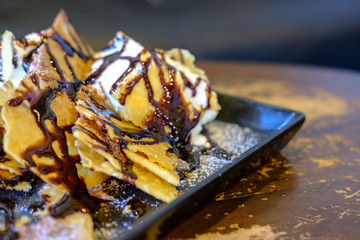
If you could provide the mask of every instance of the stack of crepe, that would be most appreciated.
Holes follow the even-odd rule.
[[[78,113],[75,109],[76,84],[84,79],[92,60],[92,50],[81,38],[70,24],[66,15],[62,10],[56,18],[52,27],[39,33],[32,33],[17,41],[9,31],[3,34],[1,55],[2,65],[1,87],[2,142],[3,157],[0,164],[2,183],[2,187],[25,191],[30,189],[29,180],[36,176],[46,183],[38,193],[43,199],[46,207],[41,211],[34,213],[41,219],[38,224],[31,224],[27,222],[31,219],[20,219],[15,223],[20,238],[26,238],[51,236],[40,229],[52,229],[48,225],[56,220],[66,228],[73,229],[82,229],[79,239],[88,239],[93,237],[93,225],[91,215],[81,213],[85,210],[79,208],[71,214],[59,220],[49,215],[49,209],[63,200],[69,195],[82,190],[84,183],[89,188],[100,183],[108,177],[104,175],[86,169],[80,164],[79,155],[75,146],[75,139],[71,130],[78,117]],[[16,178],[23,180],[17,183],[13,183]],[[42,228],[38,228],[41,224]]]
[[[0,170],[0,188],[29,191],[33,179],[39,178],[45,183],[38,193],[42,196],[46,207],[36,213],[43,228],[35,226],[27,219],[21,219],[15,223],[20,237],[29,239],[35,236],[50,236],[54,232],[41,230],[56,221],[71,233],[75,239],[93,239],[93,225],[91,215],[83,206],[60,218],[51,215],[51,208],[72,196],[74,199],[79,193],[90,192],[111,176],[130,183],[145,192],[165,202],[170,202],[178,196],[176,188],[180,182],[177,167],[187,165],[176,150],[180,145],[189,142],[198,136],[202,125],[214,119],[220,107],[204,73],[193,65],[193,55],[183,50],[164,51],[147,49],[120,32],[106,49],[96,54],[79,35],[70,23],[64,11],[60,11],[51,28],[30,34],[17,41],[11,32],[5,31],[1,44],[0,107],[1,111],[0,120],[1,147]],[[135,43],[135,53],[127,54],[130,43]],[[129,62],[124,64],[116,60],[125,60]]]

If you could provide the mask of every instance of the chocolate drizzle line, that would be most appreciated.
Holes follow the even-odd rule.
[[[184,100],[179,88],[175,82],[176,69],[168,65],[166,74],[161,67],[165,62],[159,53],[149,50],[151,56],[144,61],[140,60],[141,54],[134,58],[121,57],[121,53],[125,50],[128,40],[126,39],[118,56],[112,55],[106,58],[102,66],[86,81],[79,81],[68,58],[76,53],[85,61],[89,59],[82,51],[81,46],[69,30],[69,32],[81,51],[77,51],[56,32],[53,38],[65,52],[64,58],[74,78],[71,82],[67,82],[60,66],[57,60],[52,53],[50,47],[44,42],[46,46],[54,67],[62,78],[58,82],[60,88],[44,90],[41,94],[23,85],[27,89],[22,96],[7,102],[11,106],[16,107],[26,100],[30,103],[30,107],[39,127],[45,136],[45,140],[35,147],[27,149],[23,156],[28,162],[30,167],[36,167],[42,175],[55,172],[59,175],[49,180],[56,184],[63,184],[72,195],[67,195],[60,201],[50,208],[51,215],[57,217],[63,217],[76,211],[87,213],[95,211],[101,201],[91,197],[87,194],[86,187],[82,180],[78,177],[75,164],[80,159],[69,156],[65,131],[71,131],[71,126],[57,127],[57,118],[50,106],[51,101],[55,98],[57,93],[65,91],[73,101],[82,84],[92,83],[95,77],[103,72],[108,64],[119,58],[127,59],[130,63],[128,74],[140,63],[144,69],[141,75],[131,81],[126,88],[126,92],[119,98],[119,102],[124,105],[127,97],[132,91],[135,84],[143,80],[147,89],[149,102],[154,106],[156,110],[146,123],[148,132],[129,132],[112,123],[111,118],[116,118],[120,120],[114,113],[104,108],[92,98],[91,103],[83,107],[94,112],[103,123],[113,128],[118,137],[117,143],[120,147],[120,153],[128,160],[122,163],[122,172],[128,177],[127,181],[131,182],[136,176],[132,169],[133,162],[129,160],[123,150],[129,142],[122,137],[127,136],[136,140],[136,144],[154,144],[165,139],[172,144],[175,150],[182,154],[189,153],[187,149],[181,148],[179,143],[186,143],[189,131],[199,122],[200,113],[195,111],[195,118],[191,119],[187,110],[189,106],[184,106]],[[162,100],[158,102],[154,100],[153,91],[148,75],[148,68],[154,62],[159,71],[159,76],[164,92]],[[50,157],[56,162],[55,166],[42,165],[34,166],[33,155]],[[184,80],[186,86],[192,90],[192,95],[196,96],[196,87],[201,82],[200,77],[194,85],[186,78],[185,74],[180,73]],[[51,144],[55,141],[59,142],[62,158],[58,157]],[[31,63],[31,57],[24,59],[23,67],[27,71]],[[51,131],[46,127],[45,120],[50,120],[56,130]],[[122,75],[112,87],[113,92],[116,88],[118,83],[125,79],[126,75]],[[151,142],[147,141],[141,141],[142,138],[152,138],[156,136],[162,136]],[[35,76],[31,76],[33,82],[39,86],[39,79]],[[171,136],[164,130],[165,126],[171,126]],[[170,75],[170,83],[166,83],[165,74]],[[135,152],[144,157],[145,153]],[[30,56],[38,50],[34,49]],[[135,214],[141,216],[142,211]],[[91,137],[98,138],[93,133]],[[112,140],[107,139],[108,145]],[[212,90],[208,87],[208,94]],[[107,132],[104,126],[102,131]]]
[[[85,41],[81,36],[81,35],[77,33],[76,29],[73,28],[68,18],[65,13],[64,21],[65,19],[66,23],[65,26],[67,31],[76,44],[79,50],[77,52],[81,58],[82,57],[84,60],[88,60],[91,53],[90,49],[88,45]],[[80,40],[85,48],[83,50],[78,40]],[[77,39],[73,33],[73,31],[76,33]],[[85,54],[82,53],[86,52],[85,53]],[[54,30],[56,33],[55,29]],[[70,45],[69,43],[68,45]]]
[[[32,50],[28,55],[23,58],[23,61],[22,66],[25,72],[28,73],[30,64],[31,64],[32,57],[35,53],[36,55],[36,53],[38,49],[36,48]]]
[[[50,207],[49,208],[50,215],[57,218],[63,218],[75,212],[79,212],[84,214],[88,214],[95,213],[96,211],[104,201],[97,198],[91,196],[86,192],[77,192],[73,195],[65,195],[56,203]],[[96,222],[97,219],[93,217]]]
[[[125,105],[127,96],[131,94],[134,87],[139,81],[144,81],[148,96],[148,100],[155,109],[153,115],[147,117],[146,121],[142,125],[146,131],[159,135],[173,146],[173,152],[188,162],[193,166],[190,171],[194,168],[199,165],[199,155],[211,155],[226,159],[231,159],[232,157],[211,141],[213,147],[207,148],[195,149],[188,144],[189,140],[189,132],[195,127],[199,120],[201,112],[196,111],[184,98],[179,87],[176,82],[176,77],[181,77],[184,83],[184,86],[190,89],[192,96],[195,97],[197,93],[196,89],[203,80],[199,76],[194,83],[188,78],[184,72],[179,71],[172,66],[166,63],[164,59],[164,52],[151,50],[144,48],[136,57],[129,57],[123,56],[130,39],[124,35],[120,37],[118,36],[113,41],[105,50],[111,50],[116,47],[114,41],[121,41],[123,44],[120,50],[103,58],[103,63],[90,77],[87,81],[91,83],[101,76],[107,67],[116,60],[120,59],[128,61],[129,67],[113,84],[109,93],[111,94],[116,91],[119,84],[124,84],[127,79],[136,67],[141,67],[141,73],[131,79],[127,84],[117,100],[121,105]],[[163,95],[159,101],[155,101],[151,84],[148,74],[148,70],[151,64],[155,64],[158,71],[158,76],[163,89]],[[209,84],[206,85],[207,103],[205,109],[210,109],[210,104],[211,89]],[[180,60],[183,64],[185,61],[180,49]],[[142,60],[142,56],[148,52],[150,56]],[[165,74],[170,78],[166,81]],[[193,115],[191,120],[190,118],[191,110]],[[164,131],[167,126],[170,131]],[[121,131],[116,133],[121,135]]]
[[[47,174],[51,172],[57,172],[57,177],[49,180],[56,184],[63,184],[67,189],[71,193],[75,192],[78,185],[77,171],[75,165],[75,160],[69,155],[68,150],[65,133],[63,130],[58,127],[56,123],[57,119],[55,114],[50,107],[50,103],[56,95],[58,89],[54,90],[49,90],[43,94],[39,101],[31,105],[31,109],[33,113],[37,113],[39,117],[38,126],[42,131],[45,137],[45,141],[32,148],[26,150],[23,157],[33,166],[35,166],[32,160],[34,154],[40,157],[45,156],[54,159],[56,163],[56,166],[40,165],[36,166],[41,174]],[[58,141],[63,158],[59,158],[52,146],[52,142]],[[55,128],[55,133],[53,133],[47,129],[45,122],[46,120],[50,120]]]
[[[80,51],[75,50],[72,46],[55,31],[55,34],[53,38],[56,42],[58,42],[66,54],[65,56],[73,56],[75,52],[81,58],[85,61],[89,60],[90,58],[89,56],[85,55],[81,48],[80,44],[77,43],[77,41],[75,41],[77,44]],[[71,35],[74,40],[75,40],[74,36],[72,35]],[[70,63],[69,66],[71,67]]]
[[[76,98],[76,94],[78,90],[82,84],[82,81],[78,80],[72,65],[70,63],[68,59],[68,56],[73,56],[75,53],[80,56],[83,60],[84,61],[86,61],[90,58],[86,56],[81,52],[76,51],[75,49],[58,34],[56,33],[54,37],[53,38],[61,47],[64,51],[65,53],[64,58],[73,76],[73,79],[66,79],[60,65],[53,54],[52,53],[50,47],[46,44],[47,49],[50,56],[52,60],[52,64],[53,66],[57,71],[61,77],[61,81],[59,81],[59,86],[60,90],[65,90],[72,101]]]
[[[4,213],[6,224],[13,224],[15,220],[14,218],[13,211],[13,210],[15,206],[15,202],[10,199],[0,199],[0,211]]]
[[[175,81],[177,70],[171,66],[166,64],[164,60],[154,51],[150,51],[152,57],[147,60],[149,61],[153,60],[159,71],[159,77],[163,87],[164,92],[163,101],[155,101],[152,96],[149,95],[150,101],[155,108],[156,109],[154,115],[149,118],[147,122],[148,128],[153,131],[157,130],[158,126],[163,126],[163,127],[159,129],[161,133],[168,137],[173,146],[179,146],[181,142],[183,144],[188,142],[188,137],[190,130],[194,128],[199,121],[200,113],[194,110],[194,118],[190,120],[190,109],[193,107],[185,101]],[[170,84],[166,83],[163,70],[161,68],[162,65],[166,65],[170,79]],[[171,133],[169,134],[165,132],[164,127],[165,126],[171,127]],[[147,74],[145,76],[146,81],[150,83]]]
[[[27,162],[29,167],[36,167],[41,174],[48,174],[55,171],[58,177],[50,179],[50,181],[55,184],[63,184],[70,193],[75,191],[78,184],[77,172],[75,165],[76,160],[69,155],[68,150],[65,133],[62,129],[57,126],[57,118],[50,106],[51,101],[55,98],[56,93],[60,91],[59,89],[48,89],[40,93],[36,92],[30,88],[27,88],[27,90],[22,97],[16,98],[8,102],[10,106],[15,107],[22,103],[25,99],[29,101],[31,110],[34,115],[34,119],[36,119],[38,127],[42,131],[45,138],[43,142],[33,147],[29,148],[23,153],[23,157]],[[36,165],[33,160],[34,155],[41,157],[48,157],[55,160],[55,166],[51,166],[42,164]],[[53,141],[58,141],[63,158],[59,158],[52,146]],[[54,133],[47,128],[45,122],[47,119],[53,124],[55,131]],[[22,83],[24,88],[25,84]]]
[[[56,97],[58,93],[65,91],[72,101],[75,99],[77,90],[81,86],[82,82],[75,76],[75,72],[68,58],[76,54],[86,61],[91,58],[85,55],[81,50],[80,45],[72,34],[71,35],[81,51],[77,51],[54,30],[55,34],[51,38],[56,41],[64,52],[64,58],[67,66],[71,71],[73,79],[66,79],[61,66],[52,52],[51,48],[47,43],[45,37],[41,43],[44,44],[50,57],[53,66],[61,77],[58,81],[58,88],[52,89],[48,89],[41,91],[27,87],[22,81],[22,85],[26,90],[21,92],[21,96],[7,102],[11,107],[16,107],[26,100],[30,103],[30,107],[39,128],[43,133],[44,137],[44,141],[33,147],[28,148],[23,154],[23,158],[28,162],[28,167],[36,167],[40,174],[46,175],[50,173],[56,173],[56,176],[48,180],[55,184],[60,184],[64,186],[68,192],[73,193],[79,190],[86,191],[86,187],[81,182],[77,175],[77,170],[74,163],[79,162],[79,157],[73,157],[69,155],[65,131],[71,132],[71,126],[57,127],[57,118],[50,106],[51,101]],[[34,155],[41,157],[48,157],[54,160],[55,164],[51,166],[44,164],[40,164],[36,165],[33,160]],[[23,68],[27,71],[32,61],[32,57],[38,48],[35,48],[24,60]],[[62,157],[58,157],[52,145],[54,141],[58,141]],[[37,75],[29,76],[40,90],[40,80]],[[45,121],[51,121],[53,128],[51,132],[46,126]]]
[[[97,142],[99,142],[106,146],[107,144],[108,143],[104,142],[100,139],[95,134],[90,131],[87,130],[82,127],[78,126],[74,126],[72,131],[77,130],[84,132],[93,139]],[[100,149],[105,152],[108,152],[109,154],[110,150],[106,147],[104,147],[97,145],[98,146],[94,146],[99,149]]]
[[[0,198],[0,214],[4,216],[5,218],[5,228],[4,230],[0,230],[0,235],[1,239],[5,239],[14,240],[18,238],[18,235],[15,228],[15,220],[13,211],[15,206],[15,202],[13,200]]]
[[[28,170],[24,169],[21,174],[17,175],[12,178],[1,178],[0,176],[0,188],[2,187],[6,188],[7,187],[13,187],[20,183],[21,182],[28,182],[32,181],[35,177],[33,173]]]
[[[114,118],[120,120],[120,118],[109,109],[102,105],[97,102],[93,97],[88,95],[87,98],[81,106],[86,109],[93,112],[97,117],[98,121],[97,124],[100,124],[106,140],[106,143],[101,140],[96,136],[92,133],[82,128],[89,136],[97,141],[106,145],[110,149],[112,154],[117,158],[121,166],[121,172],[128,178],[124,179],[129,182],[133,183],[133,179],[137,178],[136,174],[133,172],[132,167],[133,163],[129,159],[126,154],[123,150],[127,148],[128,143],[133,143],[139,145],[150,145],[159,143],[161,140],[158,138],[154,138],[153,134],[146,132],[142,130],[131,129],[127,129],[116,125],[110,118]],[[110,139],[108,135],[106,126],[111,127],[114,131],[116,135],[116,139]],[[153,140],[147,141],[142,141],[143,138],[150,138]],[[131,139],[124,139],[125,136],[129,137]],[[100,148],[106,151],[110,151],[101,147]]]
[[[103,58],[103,63],[90,77],[89,82],[99,77],[103,73],[107,66],[117,59],[127,60],[129,64],[128,70],[120,76],[112,86],[110,93],[114,92],[120,83],[124,83],[124,81],[138,65],[142,67],[142,73],[130,80],[125,89],[126,89],[117,100],[120,104],[125,105],[127,96],[132,92],[133,88],[139,81],[143,80],[147,89],[148,97],[148,101],[152,104],[155,109],[153,115],[148,117],[142,125],[147,131],[160,133],[163,136],[175,147],[189,141],[188,136],[190,131],[198,123],[200,116],[200,112],[194,111],[193,119],[190,119],[190,112],[188,109],[193,107],[185,101],[175,80],[177,71],[175,68],[167,64],[163,58],[162,53],[152,50],[144,48],[136,57],[127,57],[122,55],[125,50],[127,45],[130,41],[128,37],[124,36],[121,38],[117,37],[114,41],[118,40],[123,42],[122,48],[117,52]],[[151,64],[155,64],[158,70],[159,77],[163,90],[163,95],[160,101],[154,101],[152,85],[148,75],[148,70]],[[196,94],[196,87],[200,82],[200,77],[195,85],[191,84],[190,80],[186,77],[184,73],[180,72],[180,76],[184,79],[185,85],[191,89],[194,97]],[[141,61],[141,56],[146,52],[150,53],[150,57]],[[165,74],[168,74],[170,79],[169,84],[165,80]],[[162,66],[166,66],[167,73],[163,71]],[[169,128],[170,132],[164,129]],[[110,45],[107,50],[112,48]]]
[[[17,64],[18,59],[18,56],[16,50],[14,46],[14,42],[13,40],[11,45],[13,54],[12,63],[15,69],[16,67],[17,69],[18,63]]]
[[[86,102],[86,105],[81,105],[81,106],[90,111],[94,112],[94,113],[103,123],[108,125],[112,127],[116,134],[120,138],[126,136],[130,137],[132,139],[137,140],[135,144],[142,144],[146,145],[159,143],[161,140],[160,136],[157,136],[149,132],[145,132],[142,130],[136,131],[138,130],[132,130],[130,133],[129,129],[125,129],[119,126],[118,126],[111,121],[111,118],[117,119],[117,120],[121,121],[121,120],[117,115],[107,108],[98,103],[92,96],[89,96],[89,98]],[[154,140],[150,142],[148,141],[139,141],[144,138],[153,138]]]
[[[0,82],[4,82],[3,75],[2,59],[0,56]],[[1,48],[1,42],[0,44],[0,50]],[[1,54],[1,49],[0,52]]]
[[[70,99],[75,100],[77,91],[83,83],[78,79],[72,66],[68,58],[76,54],[85,61],[91,58],[82,52],[81,45],[78,40],[83,41],[84,50],[90,53],[88,46],[81,38],[76,38],[69,29],[70,26],[66,25],[71,36],[74,40],[80,50],[77,51],[57,33],[50,37],[58,43],[65,53],[64,58],[67,66],[72,73],[73,79],[65,79],[61,66],[44,38],[40,45],[44,44],[50,57],[53,66],[59,74],[61,78],[58,82],[58,87],[54,89],[49,88],[44,90],[41,89],[41,79],[36,75],[28,76],[36,86],[35,88],[29,87],[23,81],[21,84],[23,91],[16,91],[20,96],[10,100],[7,104],[13,107],[17,107],[25,101],[28,101],[35,120],[45,139],[34,147],[30,147],[24,152],[22,157],[27,161],[27,168],[35,167],[41,175],[51,173],[57,173],[56,177],[47,180],[55,184],[60,184],[64,186],[70,194],[49,209],[52,216],[57,217],[63,217],[74,212],[80,212],[87,213],[96,211],[102,201],[89,196],[84,182],[78,177],[75,163],[79,162],[79,157],[70,157],[65,132],[71,132],[71,126],[58,127],[57,122],[57,117],[50,105],[53,99],[61,92],[66,92]],[[15,230],[11,229],[15,221],[12,212],[13,206],[4,205],[3,202],[7,203],[11,201],[0,199],[0,212],[6,216],[6,232],[0,230],[0,238],[16,239],[17,237]],[[24,174],[11,179],[0,179],[0,184],[15,185],[22,181],[29,181],[28,176],[35,177],[29,170],[24,170]],[[23,59],[23,68],[27,73],[32,63],[33,57],[37,52],[40,46],[38,46]],[[37,167],[33,159],[34,156],[51,158],[55,163],[54,165],[38,164]],[[58,143],[62,157],[58,157],[52,145],[55,140]],[[32,208],[42,208],[44,204],[39,204],[31,207],[29,211],[33,211]],[[51,130],[47,128],[46,121],[51,122],[52,126]],[[17,56],[14,55],[13,64],[17,63]],[[3,157],[0,161],[7,161]]]

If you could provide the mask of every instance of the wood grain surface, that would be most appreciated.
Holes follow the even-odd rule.
[[[242,179],[238,179],[237,183],[223,192],[219,192],[215,198],[165,235],[161,239],[221,239],[332,239],[360,239],[360,84],[360,72],[296,65],[213,62],[201,62],[200,66],[205,69],[212,83],[213,88],[218,91],[300,111],[306,115],[306,122],[296,136],[282,152],[273,156],[270,161]]]

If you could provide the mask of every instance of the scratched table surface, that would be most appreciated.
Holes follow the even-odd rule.
[[[360,239],[360,233],[360,72],[296,65],[207,62],[201,62],[200,66],[205,69],[215,90],[226,93],[303,112],[306,116],[305,124],[295,137],[279,154],[275,154],[270,160],[225,190],[218,193],[215,198],[165,235],[161,239],[224,239],[228,240],[237,239]]]

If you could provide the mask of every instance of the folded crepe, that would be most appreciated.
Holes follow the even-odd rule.
[[[189,51],[181,49],[173,49],[169,51],[148,49],[120,31],[113,40],[109,43],[108,47],[94,55],[95,61],[92,66],[92,73],[89,78],[108,103],[121,118],[132,123],[146,131],[159,133],[170,141],[175,147],[188,142],[200,145],[205,143],[205,139],[200,136],[203,125],[214,119],[220,109],[215,92],[211,90],[210,84],[203,70],[197,68],[194,64],[194,57]]]
[[[178,193],[175,187],[179,184],[180,179],[176,169],[180,160],[175,154],[170,152],[171,146],[169,143],[162,140],[129,122],[123,120],[115,113],[111,109],[103,100],[92,85],[88,85],[82,87],[78,94],[77,109],[80,115],[73,130],[74,135],[77,139],[76,143],[81,157],[82,164],[86,167],[132,183],[137,187],[147,193],[163,201],[168,202],[173,200],[177,197]]]
[[[82,185],[78,175],[77,165],[80,164],[79,155],[75,146],[75,141],[71,129],[78,117],[75,100],[76,90],[88,71],[88,67],[92,60],[92,50],[81,38],[70,24],[65,14],[62,10],[56,18],[52,27],[38,33],[30,34],[20,41],[13,40],[13,46],[17,45],[18,52],[23,52],[21,66],[19,63],[13,66],[11,74],[3,74],[5,83],[10,82],[14,90],[2,107],[2,115],[4,122],[5,133],[3,139],[3,150],[25,168],[30,170],[45,182],[55,185],[69,193],[74,193]],[[94,185],[94,181],[100,182],[108,177],[105,176],[87,181]],[[16,55],[18,62],[20,56],[14,53],[13,59]],[[31,51],[26,49],[31,45]],[[3,73],[6,73],[3,63]],[[22,45],[16,43],[21,41]]]
[[[0,42],[1,49],[0,54],[1,63],[0,66],[0,112],[4,105],[14,94],[17,87],[26,73],[22,65],[22,59],[32,51],[36,46],[35,42],[29,41],[29,44],[24,45],[23,41],[16,40],[13,34],[9,31],[5,31]],[[3,137],[5,132],[4,121],[0,113],[0,187],[6,189],[14,189],[20,191],[27,191],[31,189],[30,183],[34,176],[22,163],[17,161],[10,155],[4,152],[3,147]]]
[[[81,192],[98,185],[109,177],[105,174],[94,172],[80,164],[80,157],[75,145],[75,138],[71,130],[78,117],[75,100],[76,92],[87,73],[92,60],[93,51],[88,45],[78,34],[70,23],[64,11],[60,11],[51,27],[38,33],[32,33],[19,40],[15,39],[12,33],[5,31],[1,43],[0,105],[1,113],[0,125],[1,135],[0,175],[1,181],[0,187],[26,191],[31,188],[30,181],[36,176],[45,182],[35,193],[40,197],[43,206],[32,213],[34,217],[39,219],[35,222],[26,217],[17,220],[13,223],[18,230],[19,237],[23,239],[42,238],[46,239],[51,236],[45,234],[43,227],[54,234],[58,228],[47,226],[48,222],[55,223],[65,233],[64,238],[87,239],[93,238],[93,224],[90,212],[81,206],[73,208],[59,219],[52,211],[63,204],[69,204],[64,200],[71,199],[70,195]]]

